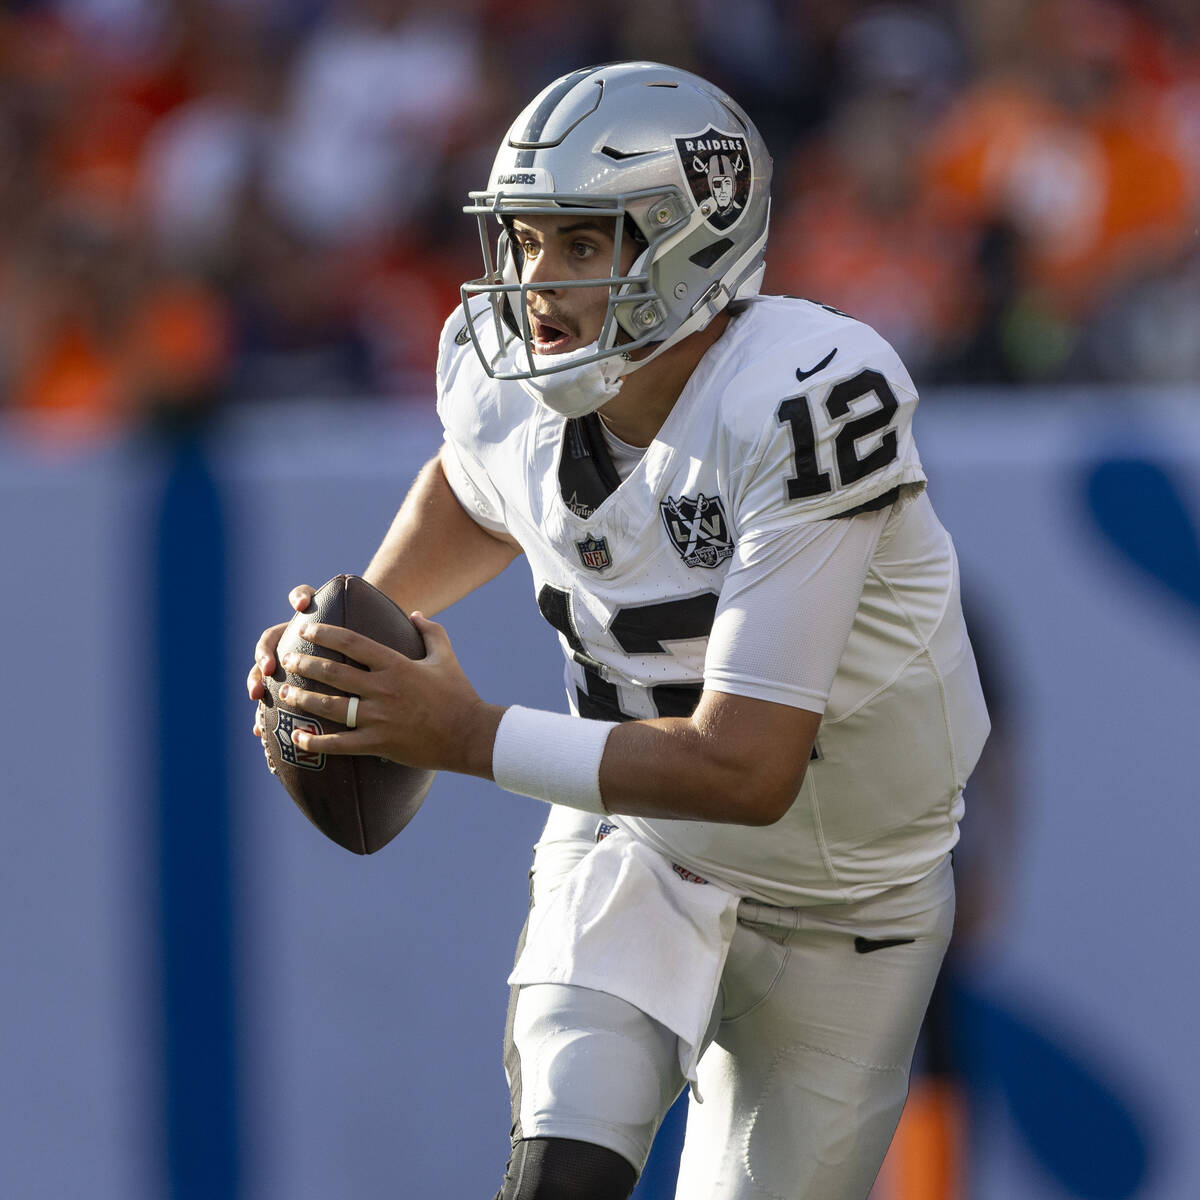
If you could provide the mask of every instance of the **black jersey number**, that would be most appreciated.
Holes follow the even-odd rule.
[[[706,592],[695,596],[664,602],[629,606],[618,610],[609,629],[623,650],[630,654],[665,654],[670,652],[665,642],[706,637],[711,630],[718,600],[716,592]],[[541,614],[567,641],[575,661],[582,665],[587,689],[577,689],[577,704],[581,717],[620,721],[638,719],[620,709],[617,687],[603,677],[601,664],[588,654],[571,617],[570,592],[545,584],[539,590],[537,602]],[[652,697],[658,715],[664,717],[690,716],[698,704],[702,691],[700,683],[653,686]]]
[[[841,486],[849,486],[895,461],[898,447],[897,433],[889,427],[898,408],[898,402],[885,377],[878,371],[866,368],[857,375],[834,386],[825,399],[825,410],[831,420],[837,421],[847,416],[854,401],[869,395],[874,396],[879,406],[844,422],[834,438],[836,463]],[[777,414],[778,422],[789,425],[793,442],[796,474],[786,480],[788,499],[803,499],[823,495],[833,491],[831,472],[821,470],[817,461],[815,432],[807,394],[782,401]],[[862,439],[885,430],[874,449],[860,458],[859,444]]]

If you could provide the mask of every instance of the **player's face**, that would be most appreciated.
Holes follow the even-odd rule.
[[[531,284],[547,283],[527,293],[526,303],[535,354],[562,354],[596,342],[605,319],[609,297],[609,287],[553,287],[555,282],[611,278],[615,224],[613,218],[587,218],[573,214],[564,216],[531,216],[513,221],[512,233],[524,258],[521,282]],[[627,272],[636,255],[636,247],[629,238],[622,239],[620,271]]]

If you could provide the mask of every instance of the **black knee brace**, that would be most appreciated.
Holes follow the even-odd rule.
[[[593,1143],[565,1138],[531,1138],[518,1141],[514,1147],[503,1186],[494,1200],[627,1200],[637,1181],[637,1173],[632,1165],[618,1153]]]

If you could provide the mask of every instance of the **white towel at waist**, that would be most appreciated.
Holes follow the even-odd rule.
[[[520,985],[551,983],[581,986],[613,995],[630,1003],[678,1035],[681,1071],[692,1084],[736,923],[738,896],[686,872],[681,875],[665,857],[619,830],[604,838],[575,868],[546,901],[532,910],[524,949],[507,982]]]

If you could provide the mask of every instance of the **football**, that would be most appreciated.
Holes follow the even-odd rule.
[[[266,681],[266,694],[260,702],[260,722],[268,764],[302,812],[325,835],[344,848],[358,854],[371,854],[383,847],[413,819],[431,785],[436,772],[399,764],[374,756],[328,755],[304,751],[292,741],[292,730],[303,729],[319,734],[344,731],[345,725],[286,707],[280,702],[279,689],[286,683],[311,691],[334,693],[336,689],[278,668]],[[337,652],[300,638],[298,629],[310,620],[351,629],[417,660],[426,656],[423,640],[407,616],[390,598],[357,575],[336,575],[318,590],[305,611],[295,614],[279,641],[276,660],[293,651],[361,666]]]

